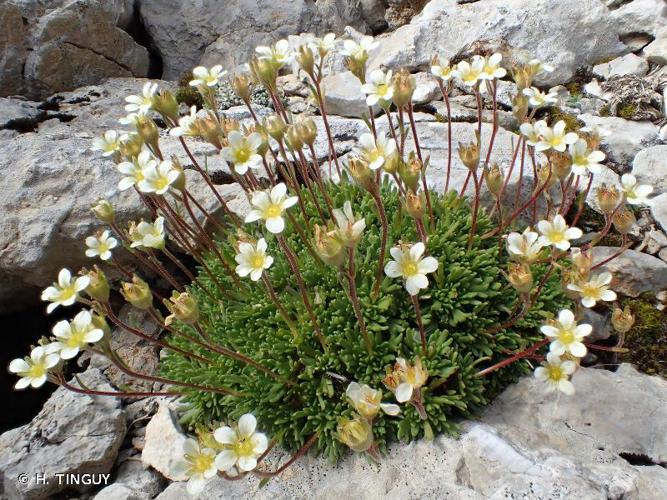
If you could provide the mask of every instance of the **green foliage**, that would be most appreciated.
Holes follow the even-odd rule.
[[[299,323],[294,334],[286,326],[260,283],[245,281],[239,289],[214,258],[208,260],[234,299],[211,300],[194,286],[192,292],[199,298],[205,328],[216,342],[245,354],[296,384],[287,386],[252,368],[219,356],[208,366],[171,353],[162,363],[164,374],[175,380],[230,387],[243,393],[245,398],[191,391],[187,396],[192,408],[188,415],[191,423],[210,423],[236,418],[249,411],[258,418],[260,428],[289,449],[298,449],[314,432],[320,432],[316,449],[335,461],[346,449],[335,437],[338,418],[353,414],[343,392],[351,380],[384,389],[384,402],[394,402],[394,396],[382,386],[382,380],[398,356],[411,361],[421,353],[418,329],[411,301],[400,280],[385,277],[378,298],[370,296],[378,263],[381,229],[372,198],[352,182],[328,186],[335,207],[341,207],[347,199],[353,201],[355,213],[365,215],[367,226],[356,252],[357,286],[363,314],[374,343],[372,355],[368,356],[339,272],[315,260],[305,243],[289,222],[284,233],[296,256],[329,350],[324,353],[314,336],[292,272],[273,235],[262,234],[261,225],[245,226],[257,238],[264,236],[276,261],[267,273],[282,302]],[[560,291],[558,273],[553,273],[531,311],[512,328],[492,335],[486,331],[506,320],[517,305],[517,295],[502,276],[506,252],[500,250],[497,238],[481,238],[493,225],[485,213],[480,216],[478,233],[471,250],[466,249],[471,220],[469,203],[453,194],[433,196],[436,225],[428,240],[428,252],[439,260],[439,269],[429,277],[430,285],[419,297],[428,339],[428,355],[421,358],[430,375],[423,392],[428,421],[421,421],[414,407],[404,404],[398,417],[379,415],[374,422],[375,440],[382,451],[391,440],[409,441],[434,433],[456,433],[455,418],[468,415],[489,402],[501,389],[528,371],[528,363],[518,362],[480,378],[476,373],[541,338],[537,327],[565,303]],[[401,210],[397,192],[386,183],[381,190],[390,224],[389,247],[400,241],[418,242],[414,222]],[[311,195],[303,194],[311,225],[320,222]],[[174,335],[168,341],[205,355],[203,351]],[[229,241],[220,242],[220,251],[233,263],[234,251]],[[297,225],[306,228],[306,223],[297,207],[290,210]],[[545,271],[545,265],[535,266],[536,282]],[[210,283],[205,274],[200,275],[201,282]]]
[[[177,89],[175,95],[177,102],[187,105],[188,107],[195,106],[199,109],[203,106],[203,100],[201,95],[197,89],[189,85],[189,82],[194,78],[191,71],[187,71],[180,76]]]
[[[652,375],[657,374],[667,378],[667,310],[661,311],[656,308],[655,297],[650,294],[645,294],[637,298],[626,298],[621,305],[630,307],[635,318],[635,323],[630,331],[626,334],[624,346],[630,350],[621,355],[622,360],[636,365],[639,370]]]

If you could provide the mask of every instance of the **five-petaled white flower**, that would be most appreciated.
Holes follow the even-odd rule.
[[[156,94],[159,86],[156,83],[148,82],[143,86],[141,95],[131,95],[126,97],[125,100],[128,104],[125,105],[125,109],[128,113],[147,114],[153,107]]]
[[[119,172],[125,176],[118,182],[118,188],[122,191],[126,190],[140,183],[144,178],[144,172],[150,168],[154,168],[158,163],[148,150],[142,150],[133,162],[124,161],[118,164],[117,168]]]
[[[528,63],[532,70],[534,74],[538,74],[543,72],[550,73],[554,71],[554,67],[550,64],[543,62],[538,59],[532,59]]]
[[[274,234],[279,234],[284,230],[285,224],[282,215],[285,210],[297,203],[298,199],[296,196],[286,198],[287,188],[284,183],[279,183],[269,191],[257,191],[252,194],[251,201],[252,210],[248,214],[245,219],[246,223],[260,220],[264,220],[267,230]]]
[[[102,339],[104,333],[102,329],[98,328],[93,324],[91,312],[84,309],[78,313],[71,322],[64,320],[59,322],[54,326],[52,331],[56,338],[56,342],[52,344],[54,350],[58,352],[60,357],[64,360],[73,359],[86,345],[94,343]]]
[[[181,172],[175,168],[171,160],[167,160],[160,162],[159,166],[153,164],[145,167],[142,171],[142,178],[138,184],[138,189],[144,193],[153,193],[157,195],[162,195],[166,193],[175,182],[179,179]]]
[[[57,353],[49,353],[43,346],[37,346],[31,352],[30,356],[23,359],[15,359],[10,362],[9,367],[9,371],[21,377],[14,386],[17,390],[24,389],[31,385],[34,388],[39,388],[46,382],[48,371],[56,365],[57,365],[60,359]]]
[[[343,209],[333,209],[333,215],[336,222],[338,236],[342,243],[349,247],[353,247],[358,243],[362,233],[366,226],[366,223],[364,218],[357,219],[353,214],[350,201],[345,201]]]
[[[521,124],[520,129],[521,134],[525,137],[526,145],[535,147],[540,141],[542,130],[547,126],[546,121],[540,120],[533,124],[526,122]]]
[[[256,432],[257,420],[252,414],[245,414],[238,420],[238,425],[233,428],[226,426],[216,429],[214,433],[214,438],[226,448],[218,454],[215,459],[215,463],[217,468],[224,471],[228,471],[235,466],[241,471],[245,472],[253,470],[257,465],[257,458],[263,454],[268,447],[268,440],[265,434]]]
[[[639,185],[635,176],[631,174],[624,174],[621,178],[621,187],[625,195],[627,202],[632,205],[644,205],[649,203],[648,197],[653,191],[653,187],[649,185]]]
[[[59,306],[69,306],[75,303],[78,298],[78,293],[86,289],[90,282],[90,278],[86,276],[80,276],[73,279],[69,270],[65,268],[58,273],[58,281],[51,286],[46,288],[41,295],[41,300],[51,302],[47,308],[47,313],[50,313]]]
[[[111,259],[112,254],[111,250],[116,247],[118,243],[117,239],[111,236],[109,230],[106,230],[94,236],[90,236],[85,239],[85,241],[87,248],[85,252],[85,256],[92,258],[98,257],[104,261]]]
[[[147,222],[142,220],[137,226],[132,225],[129,234],[131,241],[132,239],[131,247],[134,248],[139,247],[159,249],[163,249],[165,246],[164,218],[160,216],[152,223]]]
[[[545,151],[551,149],[560,152],[564,152],[568,146],[578,140],[578,135],[573,132],[565,132],[566,125],[565,121],[561,120],[555,124],[553,128],[546,126],[542,127],[541,132],[541,138],[535,147],[537,151]]]
[[[589,335],[592,331],[592,326],[588,324],[577,324],[574,314],[569,309],[564,309],[559,312],[558,318],[552,322],[544,325],[540,327],[541,332],[551,340],[550,348],[550,352],[558,356],[563,356],[566,352],[575,357],[581,358],[586,355],[587,350],[582,341],[585,336]]]
[[[130,126],[136,126],[138,122],[138,121],[143,115],[144,114],[134,113],[130,113],[125,116],[120,118],[119,118],[118,122],[123,125]]]
[[[244,175],[249,168],[256,169],[260,167],[262,163],[262,156],[257,152],[263,141],[262,137],[259,133],[254,132],[245,137],[241,132],[234,130],[229,133],[228,138],[229,146],[223,148],[222,153],[224,159],[233,164],[234,170],[240,175]]]
[[[186,490],[190,495],[195,496],[201,493],[206,486],[207,482],[217,474],[218,469],[215,463],[216,451],[210,448],[203,447],[194,439],[188,437],[183,444],[183,457],[175,463],[171,472],[176,476],[185,476],[189,479],[186,484]]]
[[[319,54],[320,56],[325,55],[335,48],[336,39],[336,35],[333,33],[327,33],[324,37],[320,38],[316,37],[309,41],[307,45],[311,48],[315,54]]]
[[[376,140],[371,133],[364,133],[359,139],[360,153],[364,160],[368,161],[368,165],[371,170],[376,170],[383,166],[387,158],[389,158],[397,154],[398,151],[396,141],[392,138],[388,138],[382,133],[378,135]]]
[[[473,86],[480,80],[484,71],[485,64],[485,60],[482,56],[474,55],[470,64],[468,61],[460,61],[457,65],[453,73],[458,78],[467,86]]]
[[[531,263],[537,260],[544,246],[544,242],[538,241],[539,235],[528,227],[524,231],[522,234],[515,232],[508,234],[507,239],[507,251],[512,258],[524,262]]]
[[[369,76],[369,81],[362,86],[362,91],[367,95],[366,102],[369,106],[373,106],[378,103],[382,106],[388,106],[393,96],[392,71],[391,69],[385,74],[381,69],[376,69],[371,72]]]
[[[399,403],[404,403],[410,401],[427,381],[429,376],[427,371],[423,366],[419,357],[417,357],[413,365],[409,365],[404,358],[397,358],[392,371],[387,374],[384,380],[385,385],[393,392],[396,399]]]
[[[390,277],[402,277],[405,282],[405,288],[411,296],[417,295],[420,289],[424,289],[428,287],[428,279],[426,274],[436,271],[438,267],[438,262],[436,258],[429,256],[422,258],[425,251],[425,246],[421,241],[410,246],[403,247],[399,246],[390,248],[390,253],[394,260],[390,260],[385,266],[384,270],[386,275]]]
[[[261,277],[263,272],[271,266],[274,260],[273,257],[266,254],[267,244],[264,238],[260,238],[255,245],[247,242],[239,242],[239,250],[235,257],[237,264],[235,271],[239,276],[244,277],[250,275],[251,281],[258,281]]]
[[[579,228],[573,227],[569,227],[562,215],[557,214],[551,222],[545,220],[538,222],[537,227],[541,235],[538,241],[545,246],[551,245],[560,250],[568,250],[570,247],[570,240],[575,240],[581,238],[583,233]]]
[[[176,137],[187,136],[198,136],[200,132],[196,106],[191,106],[189,115],[185,115],[178,120],[178,126],[170,129],[169,134]]]
[[[345,40],[341,54],[357,60],[362,60],[368,58],[368,52],[377,47],[380,44],[371,36],[364,36],[357,42],[353,40]]]
[[[102,137],[95,138],[93,141],[93,145],[91,149],[94,151],[102,151],[102,156],[106,157],[111,156],[118,151],[122,143],[126,138],[127,134],[120,134],[114,130],[109,130],[104,133]]]
[[[532,107],[537,108],[554,104],[558,102],[558,97],[556,93],[551,91],[547,93],[541,91],[535,87],[523,89],[522,93],[528,98],[528,102]]]
[[[256,47],[255,51],[260,59],[268,60],[272,62],[273,66],[279,69],[289,63],[292,57],[292,52],[290,51],[289,42],[284,39],[277,41],[274,46],[260,46]]]
[[[435,76],[445,81],[450,80],[454,76],[455,76],[454,72],[454,68],[449,64],[449,60],[444,60],[444,61],[432,66],[431,69],[431,73]]]
[[[600,150],[590,151],[588,148],[587,142],[583,139],[578,139],[577,141],[569,145],[568,148],[572,163],[572,171],[578,175],[588,175],[589,172],[594,173],[601,173],[601,167],[600,162],[605,160],[605,154]]]
[[[541,366],[536,368],[534,374],[537,379],[547,382],[553,388],[562,392],[567,395],[572,395],[575,391],[574,384],[568,379],[576,370],[577,364],[573,361],[568,360],[564,361],[556,354],[549,352],[546,357],[545,363]]]
[[[580,283],[571,283],[567,285],[567,289],[578,292],[581,298],[581,302],[584,307],[591,308],[595,306],[598,301],[610,302],[616,300],[617,296],[615,292],[609,289],[609,285],[612,280],[612,274],[608,272],[604,272],[589,279],[588,281]]]
[[[372,419],[382,410],[386,415],[394,416],[399,414],[400,410],[399,405],[388,403],[382,403],[382,391],[374,389],[365,384],[362,385],[356,382],[351,382],[346,389],[346,397],[351,405],[360,415],[368,420]]]
[[[213,87],[219,84],[221,78],[227,73],[221,65],[216,65],[208,69],[203,66],[195,67],[192,72],[194,77],[194,79],[189,82],[189,85],[195,87]]]
[[[481,73],[479,78],[483,80],[493,80],[497,78],[503,78],[507,73],[507,71],[499,65],[502,60],[502,55],[499,53],[495,53],[490,56],[484,59],[484,65]]]

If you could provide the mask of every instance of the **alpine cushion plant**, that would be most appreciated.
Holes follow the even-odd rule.
[[[11,361],[9,370],[21,377],[16,388],[39,387],[47,380],[81,393],[125,397],[165,394],[182,397],[188,408],[182,418],[198,435],[186,443],[178,470],[189,476],[188,491],[198,493],[215,474],[230,478],[251,474],[272,478],[309,450],[338,460],[348,448],[380,459],[390,442],[456,432],[455,418],[471,414],[532,367],[545,388],[574,394],[572,377],[588,349],[611,349],[588,342],[591,326],[581,322],[584,309],[616,302],[609,273],[592,273],[605,262],[592,263],[591,248],[614,227],[625,237],[634,219],[624,203],[643,203],[651,190],[626,177],[619,188],[606,187],[596,192],[606,223],[601,232],[577,247],[583,232],[576,227],[603,154],[597,148],[600,134],[568,132],[565,123],[536,120],[537,109],[551,105],[551,96],[532,86],[535,75],[552,68],[535,60],[510,68],[518,87],[513,112],[522,124],[511,164],[505,171],[493,162],[493,145],[497,128],[497,83],[507,75],[501,54],[477,55],[454,66],[435,57],[432,70],[448,107],[453,80],[461,80],[478,101],[480,121],[472,141],[454,150],[449,133],[445,186],[449,187],[454,153],[470,171],[462,189],[437,193],[428,187],[429,160],[420,147],[412,101],[414,78],[406,71],[365,73],[372,38],[343,42],[347,66],[361,82],[369,107],[367,130],[345,162],[336,155],[321,85],[324,61],[337,44],[332,34],[290,51],[286,41],[257,49],[248,74],[231,75],[230,84],[253,118],[241,124],[219,116],[216,89],[226,75],[221,67],[195,69],[190,84],[201,92],[204,109],[193,108],[182,118],[173,95],[148,83],[140,95],[126,98],[130,132],[107,132],[93,147],[115,163],[123,192],[136,191],[153,216],[121,228],[110,203],[101,199],[91,210],[108,228],[86,239],[86,255],[115,269],[122,298],[164,329],[163,336],[155,338],[124,322],[111,304],[111,283],[102,269],[83,270],[77,278],[63,268],[56,283],[41,295],[49,310],[78,303],[88,306],[71,321],[57,323],[53,339],[44,339],[28,358]],[[162,393],[80,387],[66,381],[64,363],[86,349],[106,357],[127,376],[162,383],[169,388]],[[277,76],[294,60],[305,75],[320,113],[330,160],[320,165],[314,146],[318,129],[313,118],[295,118],[286,111],[278,95]],[[194,140],[207,141],[227,160],[252,209],[242,217],[232,212],[187,144]],[[112,345],[110,324],[159,346],[163,352],[159,376],[131,369]],[[182,146],[184,154],[224,213],[215,218],[190,191],[179,158],[163,158],[156,114]],[[277,114],[260,121],[250,104],[250,81],[266,90]],[[154,289],[116,256],[128,252],[143,270],[168,282],[172,292]],[[508,186],[513,170],[521,177],[534,161],[535,183],[524,201],[520,184],[510,201]],[[494,122],[487,148],[481,146],[482,94],[490,96]],[[292,458],[273,471],[262,462],[276,444],[295,452]],[[373,106],[378,103],[389,124],[384,130],[374,118]],[[481,206],[483,185],[494,197],[492,207]],[[629,329],[633,318],[624,313],[616,328]],[[193,271],[178,256],[185,253],[198,264]],[[472,201],[463,196],[469,184],[473,187]],[[415,150],[405,147],[410,136]]]

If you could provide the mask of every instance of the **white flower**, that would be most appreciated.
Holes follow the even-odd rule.
[[[390,253],[394,260],[389,261],[385,266],[384,270],[386,275],[390,277],[402,277],[405,281],[405,287],[409,294],[413,296],[419,293],[419,289],[424,289],[428,287],[428,279],[426,274],[436,271],[438,267],[438,262],[434,257],[430,256],[422,258],[426,246],[421,242],[419,242],[407,247],[404,251],[401,247],[391,247]]]
[[[50,313],[59,306],[69,306],[75,303],[78,298],[78,293],[86,289],[90,283],[90,279],[86,276],[82,276],[72,279],[71,272],[67,269],[62,269],[58,275],[58,282],[47,288],[41,293],[41,300],[51,302],[47,308],[47,313]]]
[[[258,281],[261,277],[263,272],[271,266],[274,260],[273,257],[266,255],[267,243],[263,237],[257,241],[256,245],[246,242],[239,242],[239,253],[234,257],[238,265],[235,270],[238,275],[242,277],[249,275],[252,281]]]
[[[159,249],[165,248],[164,217],[157,217],[153,223],[142,221],[137,225],[131,227],[129,234],[130,238],[132,241],[131,246],[132,248],[141,247]]]
[[[530,99],[528,99],[530,105],[535,108],[546,106],[557,103],[558,99],[558,95],[554,92],[544,93],[535,87],[528,88],[523,89],[523,94]]]
[[[178,137],[183,136],[198,136],[200,132],[198,125],[197,109],[195,105],[190,108],[190,114],[179,118],[177,127],[172,128],[169,132],[170,135]]]
[[[493,80],[497,78],[502,78],[508,73],[504,68],[500,67],[500,63],[502,60],[502,55],[499,53],[495,53],[488,57],[489,58],[484,58],[484,65],[481,73],[479,78],[483,80]]]
[[[153,160],[150,164],[143,168],[141,173],[142,178],[138,183],[138,189],[144,193],[153,193],[157,195],[162,195],[166,193],[174,182],[179,179],[181,172],[175,168],[171,160],[166,160],[161,162],[158,167]]]
[[[195,78],[189,82],[189,86],[200,87],[200,86],[207,87],[213,87],[219,84],[220,79],[226,74],[221,65],[216,65],[209,69],[202,66],[195,67],[192,72]]]
[[[373,106],[379,102],[382,105],[387,105],[393,96],[392,71],[390,70],[385,74],[382,70],[376,69],[370,73],[368,82],[362,85],[362,91],[367,95],[366,102],[369,106]]]
[[[454,76],[455,76],[454,72],[454,68],[450,66],[449,61],[445,59],[445,61],[431,67],[431,73],[435,76],[445,81],[450,80]]]
[[[540,120],[533,124],[526,122],[521,124],[520,131],[525,138],[527,145],[535,147],[539,143],[541,139],[542,130],[547,127],[546,121]]]
[[[400,408],[395,404],[382,403],[382,391],[373,389],[369,386],[365,384],[361,385],[356,382],[351,382],[346,389],[346,395],[352,407],[363,417],[367,419],[373,419],[381,410],[388,415],[394,416],[399,414]]]
[[[291,61],[292,55],[290,51],[289,42],[284,39],[278,41],[273,47],[263,46],[256,47],[255,51],[260,59],[270,60],[277,69],[281,68]]]
[[[589,172],[594,173],[600,173],[602,169],[601,168],[600,162],[605,160],[605,154],[600,150],[590,151],[588,148],[587,142],[582,139],[578,139],[577,141],[569,145],[568,149],[572,162],[572,171],[578,175],[588,175]]]
[[[274,234],[279,234],[284,230],[285,224],[282,215],[285,210],[297,203],[298,199],[296,196],[292,197],[286,197],[287,191],[287,186],[283,183],[279,183],[269,191],[257,191],[252,194],[251,203],[252,209],[245,218],[246,223],[264,219],[267,230]]]
[[[472,63],[465,61],[458,62],[456,69],[453,73],[457,77],[467,86],[474,86],[480,79],[484,70],[485,64],[485,59],[478,55],[472,57]]]
[[[534,373],[536,378],[550,384],[553,388],[562,392],[567,395],[572,395],[575,391],[574,385],[570,382],[569,378],[576,370],[576,363],[570,360],[562,361],[558,355],[550,352],[546,357],[546,362],[541,366],[536,368]]]
[[[105,261],[110,259],[112,254],[111,250],[117,246],[118,242],[114,237],[110,236],[110,230],[106,230],[94,236],[90,236],[85,239],[86,246],[88,247],[85,252],[85,256],[93,258],[99,256],[101,260]]]
[[[365,60],[368,56],[368,52],[377,47],[380,44],[371,36],[363,36],[359,42],[352,40],[344,40],[344,47],[341,51],[341,54],[358,60]]]
[[[138,121],[144,114],[136,113],[130,113],[124,117],[122,117],[118,120],[120,124],[125,125],[136,126]]]
[[[126,134],[120,135],[116,130],[107,130],[101,138],[99,137],[94,139],[92,149],[94,151],[102,151],[102,156],[106,157],[111,156],[118,151],[122,142],[127,138]]]
[[[414,365],[409,365],[404,358],[397,358],[392,371],[388,373],[384,380],[385,385],[393,392],[396,399],[399,403],[404,403],[410,401],[415,393],[425,384],[428,379],[428,372],[422,365],[421,360],[418,356],[414,361]]]
[[[570,240],[575,240],[582,237],[583,233],[579,228],[573,227],[569,227],[561,214],[555,216],[551,222],[545,220],[538,222],[537,227],[541,235],[538,241],[545,246],[552,245],[560,250],[568,250],[570,247]]]
[[[543,62],[538,59],[533,59],[528,63],[531,68],[534,74],[538,74],[544,72],[550,73],[554,71],[554,67],[552,65]]]
[[[337,227],[337,231],[340,239],[346,246],[351,247],[355,246],[357,244],[366,225],[364,218],[356,219],[352,211],[351,205],[350,201],[345,201],[343,210],[337,209],[333,209],[333,215],[335,219]]]
[[[48,353],[44,347],[38,346],[32,350],[30,356],[23,359],[15,359],[10,362],[9,367],[9,371],[21,377],[15,385],[15,389],[20,390],[28,387],[39,388],[47,381],[47,372],[58,363],[60,358],[56,353]]]
[[[118,171],[125,176],[118,182],[118,188],[122,191],[126,190],[140,183],[144,178],[144,172],[150,168],[155,168],[158,162],[154,159],[149,151],[145,150],[140,152],[136,159],[131,162],[121,162],[117,167]]]
[[[239,420],[238,425],[234,428],[227,426],[216,429],[214,433],[214,438],[226,448],[218,454],[215,459],[216,466],[219,470],[228,471],[235,466],[241,471],[245,472],[253,470],[257,465],[257,458],[263,454],[268,447],[268,440],[265,434],[256,432],[256,418],[251,414],[244,414]]]
[[[393,138],[389,139],[383,134],[379,134],[376,141],[371,133],[364,133],[359,139],[360,149],[360,153],[364,160],[368,161],[368,165],[371,170],[376,170],[383,166],[387,158],[389,158],[397,154],[398,151],[396,142]]]
[[[539,257],[541,251],[544,247],[543,242],[538,241],[539,234],[529,229],[531,228],[526,228],[522,234],[515,232],[510,233],[507,237],[507,250],[510,256],[518,260],[530,263],[536,261]]]
[[[216,454],[215,450],[208,448],[202,448],[196,440],[188,437],[183,444],[183,457],[176,462],[171,473],[176,476],[185,476],[189,478],[186,487],[187,492],[193,496],[199,495],[203,491],[206,486],[207,482],[217,474],[218,470],[215,463]]]
[[[254,132],[246,137],[240,132],[235,130],[230,132],[228,136],[229,146],[222,149],[223,158],[227,161],[233,164],[235,171],[240,175],[244,175],[249,168],[258,169],[262,163],[262,156],[257,152],[263,141],[260,133]]]
[[[540,327],[541,332],[551,340],[550,348],[550,352],[558,356],[568,353],[575,357],[582,358],[587,352],[586,346],[582,342],[583,338],[592,332],[592,326],[588,324],[583,324],[577,325],[574,314],[569,309],[564,309],[559,312],[558,319],[551,324],[546,324]]]
[[[336,35],[333,33],[327,33],[324,37],[320,38],[316,37],[307,43],[308,45],[314,53],[321,55],[325,55],[335,48],[336,39]]]
[[[591,124],[581,128],[581,132],[584,132],[599,140],[603,139],[610,136],[611,132],[595,123],[591,123]]]
[[[541,139],[535,147],[537,151],[545,151],[553,148],[555,151],[564,152],[567,146],[577,141],[579,136],[574,132],[565,133],[566,124],[565,121],[561,120],[555,124],[553,128],[546,126],[541,129]]]
[[[636,177],[631,174],[624,174],[621,178],[621,187],[625,194],[626,200],[630,205],[644,205],[650,202],[648,197],[653,191],[653,187],[649,185],[638,185]]]
[[[612,274],[608,272],[604,272],[589,279],[589,281],[577,284],[573,283],[567,285],[567,289],[578,292],[581,297],[581,302],[584,307],[590,308],[595,306],[598,301],[603,301],[610,302],[616,300],[617,296],[615,292],[609,289],[609,285],[612,280]]]
[[[125,100],[128,104],[125,105],[125,110],[129,113],[147,114],[152,109],[156,93],[157,93],[158,85],[154,83],[148,82],[143,87],[141,95],[131,95],[126,97]]]
[[[53,343],[53,348],[59,352],[59,356],[64,360],[72,359],[88,344],[94,343],[102,339],[104,333],[102,329],[96,327],[92,322],[92,316],[90,311],[84,310],[78,313],[71,322],[64,320],[56,323],[52,331],[56,338],[56,342]]]

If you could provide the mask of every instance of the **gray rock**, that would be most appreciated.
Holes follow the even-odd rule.
[[[582,322],[589,324],[593,327],[593,331],[586,338],[587,341],[592,342],[598,340],[604,340],[609,338],[612,333],[610,322],[611,317],[610,314],[602,314],[588,308],[584,308]]]
[[[46,3],[32,0],[17,2],[4,2],[0,9],[0,23],[3,33],[9,33],[9,40],[0,42],[0,53],[6,54],[0,61],[0,95],[22,94],[34,98],[45,97],[53,93],[99,82],[103,78],[111,76],[146,76],[149,62],[147,49],[139,45],[121,27],[132,12],[132,7],[127,0],[58,0]]]
[[[612,273],[613,277],[611,288],[618,292],[635,298],[646,291],[656,293],[666,288],[667,282],[667,264],[660,259],[644,253],[631,250],[627,250],[598,269],[602,271],[608,271]],[[600,262],[610,257],[619,250],[615,247],[609,247],[595,246],[593,250],[593,262]]]
[[[590,66],[622,54],[626,49],[618,39],[617,28],[608,11],[598,0],[566,0],[555,3],[544,0],[489,0],[460,5],[454,0],[435,0],[427,4],[421,13],[408,24],[380,39],[381,45],[371,55],[369,66],[373,68],[383,65],[395,68],[406,66],[412,69],[426,69],[435,51],[443,58],[451,58],[463,48],[476,41],[489,40],[506,42],[512,57],[538,58],[554,65],[556,70],[540,79],[541,85],[552,86],[570,81],[579,67]]]
[[[119,399],[115,398],[77,394],[63,388],[58,388],[46,403],[40,413],[28,425],[0,435],[0,469],[4,474],[3,482],[4,492],[10,500],[44,498],[70,488],[81,491],[91,487],[59,484],[55,473],[90,474],[106,474],[110,472],[126,431],[125,420]],[[91,369],[80,375],[80,379],[88,386],[101,390],[113,390],[97,369]],[[44,473],[46,482],[36,481],[33,476],[25,485],[16,479],[20,473]]]
[[[412,99],[413,104],[418,105],[425,104],[435,100],[439,100],[443,99],[442,93],[438,84],[434,77],[429,73],[421,72],[414,75],[416,86]]]
[[[14,130],[23,132],[35,129],[42,118],[46,116],[45,112],[38,108],[39,103],[15,98],[8,98],[0,97],[0,129]]]
[[[132,489],[123,484],[115,483],[100,490],[95,496],[93,500],[144,500],[150,497],[143,497],[134,492]]]
[[[609,136],[603,139],[601,143],[603,151],[607,154],[608,159],[616,163],[623,164],[630,164],[637,153],[645,147],[656,143],[658,139],[659,129],[655,124],[647,121],[632,121],[617,117],[601,117],[588,114],[582,114],[577,117],[588,126],[594,124],[610,132]]]
[[[667,192],[651,199],[651,211],[653,216],[657,223],[661,226],[663,230],[667,231]]]
[[[646,59],[645,59],[632,53],[617,58],[605,63],[594,66],[593,70],[593,74],[597,76],[605,79],[611,76],[621,76],[630,74],[639,76],[643,76],[647,74],[649,67]]]
[[[643,52],[645,56],[650,62],[662,65],[667,65],[667,27],[663,27],[657,31],[655,40],[645,47]]]
[[[175,463],[182,455],[182,447],[187,437],[180,428],[174,415],[168,404],[160,405],[157,413],[153,416],[146,427],[145,442],[141,457],[143,464],[152,467],[168,479],[174,481],[185,480],[184,476],[176,475],[173,470]]]
[[[366,103],[364,94],[361,89],[361,83],[350,71],[345,72],[328,76],[323,79],[322,87],[325,97],[325,102],[326,110],[328,114],[357,118],[369,115],[369,109]],[[379,110],[379,106],[375,106],[374,110],[376,115]]]
[[[364,20],[372,32],[378,32],[384,29],[387,25],[385,18],[385,12],[387,5],[386,0],[361,0],[362,15]]]
[[[277,478],[260,488],[258,478],[247,478],[241,481],[212,480],[199,499],[304,499],[331,500],[341,498],[362,498],[376,500],[387,498],[454,498],[458,499],[551,498],[614,498],[661,499],[667,494],[665,470],[661,467],[635,467],[623,458],[634,455],[645,456],[657,464],[664,462],[667,451],[667,381],[640,374],[629,365],[621,365],[616,373],[583,368],[573,377],[577,395],[567,398],[545,393],[545,385],[529,376],[502,393],[477,422],[464,422],[459,439],[440,436],[431,441],[392,445],[387,455],[378,463],[371,463],[362,456],[350,455],[334,466],[322,458],[303,457]],[[158,496],[158,500],[180,500],[186,496],[184,483],[174,483]]]
[[[633,0],[627,1],[619,2],[620,6],[611,11],[610,16],[616,22],[623,41],[627,44],[627,38],[634,35],[642,34],[653,37],[659,28],[665,25],[667,21],[667,6],[663,0]]]
[[[636,155],[632,164],[632,174],[637,177],[638,182],[654,186],[654,194],[661,194],[667,191],[667,145],[657,145],[642,150]]]
[[[166,480],[157,472],[143,464],[139,458],[132,457],[121,464],[118,469],[115,477],[114,484],[122,485],[143,500],[153,498],[159,494],[166,486]]]

